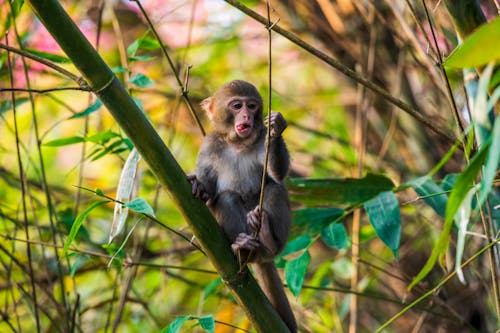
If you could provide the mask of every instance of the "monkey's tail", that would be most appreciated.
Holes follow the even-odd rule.
[[[285,293],[284,288],[276,267],[273,261],[265,262],[254,263],[252,266],[260,286],[271,303],[280,316],[288,327],[291,333],[297,333],[297,326],[294,315]]]

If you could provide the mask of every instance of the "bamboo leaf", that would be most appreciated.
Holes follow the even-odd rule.
[[[141,213],[145,214],[149,216],[155,217],[154,211],[150,205],[142,198],[137,198],[125,204],[125,206],[139,213]]]
[[[500,49],[494,41],[500,40],[500,17],[497,17],[488,23],[481,26],[453,51],[447,59],[446,59],[444,64],[446,68],[468,68],[481,66],[489,62],[500,59]]]
[[[78,143],[84,142],[86,140],[82,137],[78,136],[72,136],[70,137],[62,138],[53,140],[43,144],[44,146],[53,147],[57,147],[75,144]]]
[[[291,199],[297,201],[308,204],[323,205],[328,205],[336,203],[343,204],[351,204],[360,203],[370,199],[382,192],[390,190],[394,188],[393,182],[388,178],[382,175],[368,174],[364,178],[358,179],[354,178],[332,179],[316,179],[294,178],[288,180],[287,185],[289,189]]]
[[[77,234],[85,219],[91,211],[98,207],[108,203],[110,201],[98,201],[93,203],[88,207],[80,214],[77,217],[71,228],[70,232],[64,244],[62,256],[65,256],[69,248],[69,247],[74,240]]]
[[[74,119],[84,117],[100,109],[102,105],[102,102],[98,99],[96,99],[96,100],[92,105],[88,107],[83,111],[75,114],[68,118],[70,119]]]
[[[310,236],[306,235],[305,235],[298,237],[287,243],[285,249],[281,252],[280,256],[284,257],[290,254],[305,250],[312,244],[313,240]]]
[[[475,186],[469,190],[464,199],[460,205],[456,213],[454,218],[455,222],[458,227],[457,247],[456,251],[455,262],[455,268],[458,277],[463,284],[467,284],[466,283],[461,266],[462,257],[465,245],[465,238],[470,217],[471,213],[471,207],[472,199],[477,190]]]
[[[455,215],[473,183],[485,159],[491,142],[486,142],[471,160],[467,167],[458,177],[450,194],[446,208],[443,230],[440,235],[437,242],[432,249],[431,255],[422,269],[413,280],[408,287],[409,291],[426,276],[427,276],[434,266],[439,256],[445,252],[448,246],[450,233]]]
[[[446,205],[448,200],[446,195],[441,187],[436,184],[432,178],[428,176],[424,176],[416,179],[409,182],[408,183],[427,204],[434,209],[435,212],[442,217],[446,216],[445,215]]]
[[[154,85],[154,81],[145,75],[140,73],[136,73],[138,74],[134,74],[128,81],[128,82],[132,83],[141,88],[146,88],[151,86]]]
[[[162,333],[177,333],[184,323],[188,320],[192,319],[192,316],[181,316],[183,317],[178,317],[169,325],[164,329],[163,328]]]
[[[303,235],[301,234],[306,234],[312,236],[319,234],[322,230],[332,222],[338,222],[344,215],[344,210],[336,208],[325,208],[308,208],[297,210],[293,212],[293,233]]]
[[[71,61],[65,56],[60,55],[52,53],[41,51],[33,49],[27,49],[28,52],[39,57],[43,58],[52,62],[63,64],[71,63]]]
[[[485,165],[479,193],[479,206],[482,206],[491,190],[496,174],[497,174],[500,162],[500,116],[497,116],[494,125],[491,135],[492,136],[491,143]]]
[[[393,251],[395,258],[398,258],[398,253],[400,244],[401,232],[401,225],[399,205],[397,199],[392,191],[386,191],[381,193],[377,196],[364,204],[364,207],[369,217],[370,222],[374,228],[379,238]]]
[[[345,249],[348,245],[348,239],[347,232],[343,224],[339,223],[332,223],[321,231],[321,237],[329,247],[337,249]]]
[[[214,333],[215,329],[215,321],[213,316],[211,315],[207,316],[198,318],[198,321],[201,327],[206,331],[210,333]]]
[[[285,277],[288,287],[291,291],[294,296],[297,296],[300,292],[302,288],[307,270],[310,260],[310,255],[308,251],[305,251],[301,256],[293,260],[287,262],[285,266]]]

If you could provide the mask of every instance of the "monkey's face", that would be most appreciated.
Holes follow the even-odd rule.
[[[241,97],[237,96],[230,99],[227,105],[227,108],[229,112],[233,117],[234,130],[237,136],[242,139],[245,139],[251,136],[254,131],[256,116],[259,111],[260,113],[261,106],[259,101],[251,97]]]

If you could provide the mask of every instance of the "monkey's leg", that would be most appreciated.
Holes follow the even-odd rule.
[[[246,223],[247,218],[246,217],[247,213],[242,198],[238,193],[231,191],[224,191],[219,193],[210,207],[217,221],[221,225],[232,244],[232,248],[235,253],[239,251],[241,256],[245,258],[245,254],[255,250],[259,245],[258,240],[253,237],[250,227]]]

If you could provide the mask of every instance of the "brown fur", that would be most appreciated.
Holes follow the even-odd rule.
[[[251,259],[259,283],[271,302],[292,332],[297,332],[296,323],[276,268],[273,259],[285,246],[291,224],[291,215],[287,192],[283,182],[289,168],[289,155],[281,133],[287,125],[281,114],[275,114],[271,123],[274,135],[270,143],[270,154],[264,195],[263,214],[259,215],[257,211],[265,153],[266,130],[262,118],[262,98],[254,86],[244,81],[236,80],[225,84],[211,97],[202,102],[202,106],[211,119],[214,129],[205,138],[198,154],[196,176],[190,178],[193,185],[193,193],[204,200],[232,243],[233,250],[243,254],[254,254]],[[236,129],[240,122],[251,125],[251,132],[243,137]],[[243,100],[241,108],[239,104],[235,107],[228,106],[234,98]],[[260,224],[260,231],[257,238],[253,238],[256,224]],[[253,102],[258,103],[258,108],[252,111]]]

